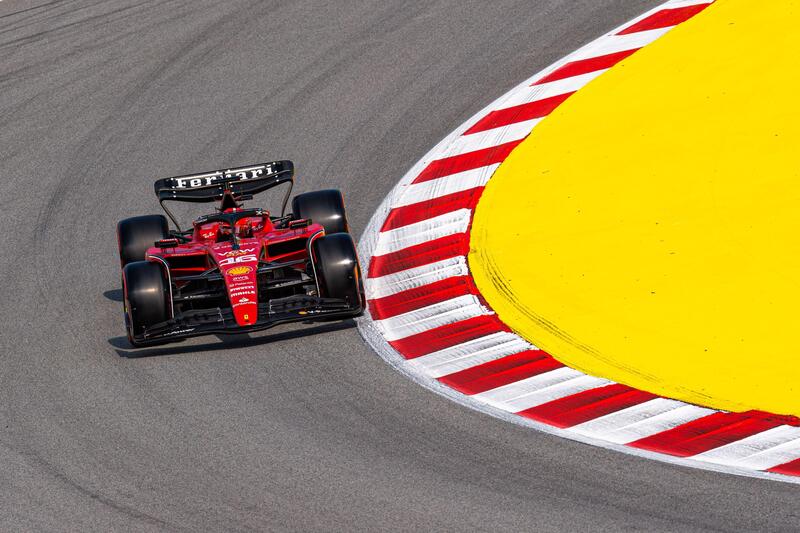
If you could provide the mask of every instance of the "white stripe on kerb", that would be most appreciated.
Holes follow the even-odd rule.
[[[709,4],[713,3],[713,0],[672,0],[648,13],[648,14],[639,19],[647,18],[647,16],[665,9],[672,9],[676,8],[692,6],[692,5]],[[629,24],[629,26],[633,24]]]
[[[401,207],[415,204],[450,194],[464,191],[485,185],[499,166],[499,163],[453,174],[432,180],[408,185],[393,202],[392,207]]]
[[[509,95],[496,110],[500,110],[515,106],[545,99],[574,92],[582,88],[606,70],[601,70],[580,75],[525,87]]]
[[[656,398],[651,400],[595,419],[572,427],[568,430],[581,434],[621,444],[632,442],[673,428],[682,424],[687,423],[715,412],[714,410],[687,404],[674,400],[662,398]]]
[[[366,298],[372,300],[382,298],[400,292],[427,285],[453,277],[465,276],[469,274],[466,257],[458,256],[379,277],[365,279],[365,286]]]
[[[506,411],[517,412],[540,405],[590,389],[606,385],[611,382],[604,379],[586,375],[579,371],[567,367],[563,367],[518,381],[475,395],[474,398]]]
[[[463,135],[455,139],[442,153],[442,158],[450,157],[483,149],[488,148],[509,142],[525,138],[531,131],[542,119],[538,118],[521,122],[467,135]]]
[[[392,341],[400,339],[452,323],[484,315],[494,314],[481,304],[480,300],[475,295],[464,295],[389,318],[374,321],[375,325],[388,341]]]
[[[720,447],[705,452],[692,457],[695,460],[751,469],[764,470],[790,461],[800,457],[800,428],[786,425],[782,425]]]
[[[466,232],[469,226],[472,211],[468,209],[460,209],[439,216],[405,226],[380,233],[374,255],[378,256],[394,252],[443,237]]]
[[[673,26],[623,35],[612,35],[602,40],[576,52],[574,55],[570,56],[570,61],[594,58],[595,57],[623,51],[638,49],[643,47],[667,33]]]
[[[505,332],[498,332],[434,352],[408,361],[408,365],[432,377],[437,378],[504,357],[536,348],[513,333]]]

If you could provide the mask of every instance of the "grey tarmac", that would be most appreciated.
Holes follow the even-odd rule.
[[[341,186],[347,199],[353,231],[358,236],[385,194],[417,159],[465,119],[526,77],[659,2],[639,0],[431,1],[7,0],[0,2],[0,250],[0,531],[486,530],[491,531],[588,531],[799,530],[798,487],[671,466],[568,441],[503,422],[453,403],[409,382],[365,346],[352,322],[281,328],[247,337],[197,339],[159,349],[131,350],[123,335],[115,229],[119,218],[158,211],[151,185],[155,178],[271,159],[292,158],[298,166],[298,191]]]

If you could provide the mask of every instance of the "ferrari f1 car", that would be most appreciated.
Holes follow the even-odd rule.
[[[127,337],[134,346],[152,345],[205,334],[230,334],[262,330],[280,323],[350,317],[363,312],[365,300],[359,264],[353,240],[350,236],[342,194],[337,190],[323,190],[297,195],[292,200],[290,213],[285,213],[295,176],[292,161],[275,161],[268,163],[162,179],[155,181],[155,192],[163,209],[176,228],[171,230],[164,215],[145,215],[122,220],[117,227]],[[220,202],[216,212],[198,217],[189,229],[184,230],[166,205],[167,201],[192,202]],[[262,208],[244,208],[242,202],[281,184],[288,184],[279,217]]]

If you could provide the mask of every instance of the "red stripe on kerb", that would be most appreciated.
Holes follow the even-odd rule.
[[[500,163],[506,159],[511,152],[522,141],[521,139],[495,146],[433,161],[414,179],[413,183],[418,183],[440,178],[445,176],[494,164]]]
[[[747,412],[753,416],[755,416],[766,418],[780,422],[780,424],[793,426],[796,427],[800,427],[800,418],[792,415],[778,415],[758,410],[752,410]]]
[[[769,472],[786,475],[793,476],[800,476],[800,458],[791,461],[771,468],[766,471]]]
[[[698,4],[688,6],[661,10],[632,25],[620,31],[617,35],[622,35],[651,30],[673,26],[684,22],[703,10],[711,4]]]
[[[464,295],[473,294],[479,294],[471,276],[456,276],[384,297],[369,301],[370,316],[375,320],[385,319]]]
[[[518,415],[561,428],[568,428],[611,413],[646,402],[657,397],[653,394],[637,390],[622,384],[612,384],[601,387],[591,389],[518,412]]]
[[[388,342],[391,346],[407,359],[412,359],[482,337],[491,334],[508,330],[507,326],[498,320],[496,315],[483,315],[436,328],[398,340]]]
[[[368,277],[373,278],[382,276],[408,269],[455,257],[466,255],[469,251],[469,239],[467,234],[459,233],[430,241],[394,252],[379,256],[373,256],[370,262],[368,270]]]
[[[570,62],[552,72],[552,73],[539,80],[531,85],[536,85],[559,80],[566,78],[585,74],[609,68],[636,52],[639,48],[609,54]]]
[[[492,111],[474,125],[463,134],[467,135],[483,131],[524,121],[547,116],[557,107],[574,93],[569,93],[563,94],[503,109]],[[514,141],[518,143],[522,141]]]
[[[750,413],[736,413],[718,412],[681,425],[674,428],[633,442],[628,445],[637,448],[682,457],[686,457],[702,453],[776,427],[782,425],[781,421],[769,417],[755,416]]]
[[[564,366],[542,350],[528,350],[485,363],[439,378],[440,382],[465,394],[471,395],[483,392],[536,375],[563,367]]]
[[[418,222],[464,208],[472,209],[476,206],[484,188],[483,186],[446,195],[426,201],[392,209],[386,219],[380,231],[387,231]]]

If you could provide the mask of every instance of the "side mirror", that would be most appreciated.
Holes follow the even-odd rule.
[[[312,222],[311,219],[298,219],[300,220],[295,220],[289,221],[288,226],[291,229],[293,229],[305,227],[309,226]]]
[[[155,247],[160,248],[173,248],[179,245],[179,240],[176,238],[166,238],[155,242]]]

